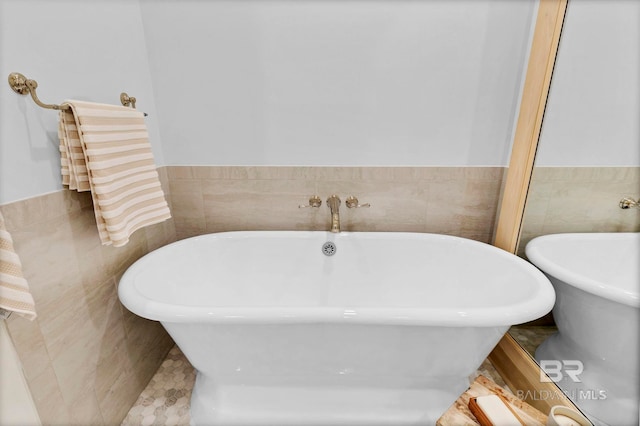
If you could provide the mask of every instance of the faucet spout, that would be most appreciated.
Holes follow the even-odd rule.
[[[327,204],[330,209],[331,215],[331,227],[330,231],[333,233],[340,233],[340,228],[339,207],[341,203],[340,198],[336,195],[331,195],[327,200]]]

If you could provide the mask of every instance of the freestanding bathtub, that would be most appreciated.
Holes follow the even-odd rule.
[[[198,372],[191,403],[192,424],[200,425],[431,425],[469,385],[468,379],[511,325],[535,319],[550,311],[556,298],[547,277],[526,261],[489,245],[457,237],[412,233],[259,232],[213,233],[180,241],[159,249],[141,258],[126,271],[119,284],[119,296],[123,304],[137,315],[161,322]]]
[[[557,300],[552,312],[559,331],[547,339],[536,351],[536,359],[540,362],[558,361],[566,365],[565,373],[553,371],[558,384],[577,405],[597,424],[608,424],[612,426],[639,425],[640,370],[640,233],[587,233],[583,234],[556,234],[534,238],[526,247],[527,258],[548,275],[556,291]]]

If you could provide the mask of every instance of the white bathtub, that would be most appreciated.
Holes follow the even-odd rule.
[[[198,371],[190,408],[194,425],[431,425],[468,386],[468,379],[511,325],[535,319],[550,311],[556,297],[548,280],[535,267],[511,254],[479,242],[443,235],[406,233],[230,232],[196,237],[170,244],[143,257],[129,268],[119,283],[119,297],[124,305],[139,316],[160,321]],[[338,248],[333,256],[325,256],[320,248],[329,240]]]
[[[527,257],[548,275],[556,291],[557,299],[553,313],[559,331],[547,339],[536,351],[538,361],[580,361],[584,369],[577,377],[581,382],[574,381],[570,370],[579,371],[579,365],[569,362],[564,372],[552,373],[558,378],[562,374],[562,379],[557,383],[580,408],[597,424],[608,424],[612,426],[637,425],[639,420],[638,403],[640,394],[640,233],[591,233],[587,234],[556,234],[535,238],[526,247]]]

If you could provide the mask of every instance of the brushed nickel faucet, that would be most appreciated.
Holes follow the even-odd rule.
[[[330,231],[333,233],[340,233],[340,224],[339,209],[341,202],[340,198],[336,195],[331,195],[326,202],[329,208],[331,213],[331,227]]]

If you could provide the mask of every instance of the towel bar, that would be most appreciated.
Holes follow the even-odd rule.
[[[58,110],[66,110],[70,109],[70,105],[45,104],[37,96],[36,91],[38,84],[35,80],[26,78],[23,74],[15,72],[9,74],[8,79],[9,84],[13,91],[22,95],[30,94],[35,103],[42,108]],[[130,106],[135,109],[136,99],[123,92],[120,96],[120,99],[123,106]],[[144,113],[144,117],[149,114]]]
[[[36,94],[36,90],[39,84],[34,80],[28,79],[20,73],[14,73],[9,74],[8,78],[10,87],[17,93],[22,95],[31,94],[32,97],[35,103],[42,108],[58,110],[65,110],[71,108],[67,105],[47,104],[40,101]]]

